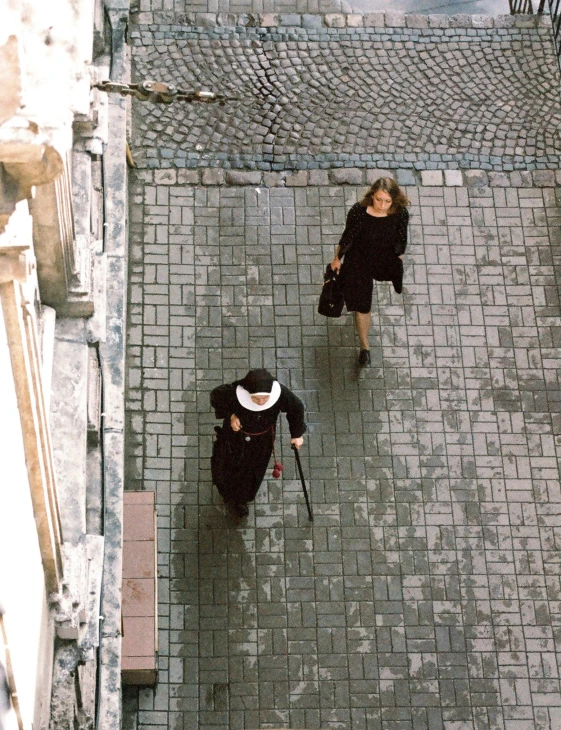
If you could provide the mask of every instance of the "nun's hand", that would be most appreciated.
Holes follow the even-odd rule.
[[[241,430],[242,426],[240,421],[238,417],[234,414],[233,413],[230,417],[230,423],[232,430],[236,432]]]
[[[293,438],[290,443],[296,447],[298,450],[303,445],[304,441],[302,437],[297,437],[299,438]]]

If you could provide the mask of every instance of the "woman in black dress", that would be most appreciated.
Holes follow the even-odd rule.
[[[210,395],[211,405],[215,410],[216,417],[224,419],[222,427],[215,427],[217,437],[214,443],[211,464],[213,482],[224,499],[238,517],[245,517],[248,513],[247,503],[253,501],[264,477],[273,449],[277,419],[280,412],[286,412],[292,443],[298,450],[304,442],[302,436],[306,429],[303,403],[289,389],[278,383],[266,369],[250,370],[242,380],[215,388]]]
[[[401,258],[407,246],[408,199],[392,178],[379,178],[368,190],[362,200],[354,205],[348,213],[346,225],[331,266],[334,271],[340,270],[340,281],[347,310],[354,312],[355,324],[360,342],[359,364],[366,366],[370,364],[369,342],[368,338],[371,319],[373,281],[392,281],[394,289],[399,294],[402,290],[403,266]]]

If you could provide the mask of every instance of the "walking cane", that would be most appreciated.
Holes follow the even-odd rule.
[[[313,514],[309,499],[304,476],[300,459],[299,452],[294,443],[291,447],[295,454],[296,462],[301,481],[304,494],[309,517],[309,521],[313,521]]]

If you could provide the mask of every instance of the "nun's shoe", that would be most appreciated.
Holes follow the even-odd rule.
[[[224,498],[224,502],[228,509],[231,515],[236,518],[242,518],[247,516],[249,512],[248,507],[246,503],[240,503],[230,499]]]
[[[364,349],[360,351],[358,361],[359,365],[365,367],[370,365],[371,361],[370,354],[369,350],[365,349]]]
[[[247,517],[249,513],[248,505],[245,503],[233,503],[233,510],[237,517],[242,518]]]

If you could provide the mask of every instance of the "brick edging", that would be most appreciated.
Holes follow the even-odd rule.
[[[413,29],[486,28],[506,29],[511,28],[521,28],[552,27],[549,15],[501,15],[495,16],[459,14],[450,16],[437,14],[428,15],[406,14],[394,11],[361,14],[357,13],[327,13],[323,14],[275,13],[260,14],[256,13],[239,14],[229,13],[183,13],[160,11],[131,13],[131,22],[140,25],[164,24],[178,26],[207,27],[261,27],[265,28],[280,27],[325,28],[409,28]]]
[[[203,169],[163,169],[157,170],[135,169],[135,176],[144,182],[161,185],[226,186],[300,187],[315,186],[352,185],[356,186],[367,185],[382,176],[394,177],[400,185],[487,187],[552,187],[561,186],[561,170],[545,170],[498,172],[479,170],[427,170],[416,172],[408,169],[396,170],[349,168],[341,168],[326,170],[308,170],[273,172],[230,170],[214,168]]]

